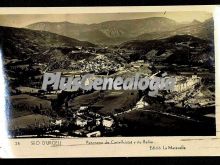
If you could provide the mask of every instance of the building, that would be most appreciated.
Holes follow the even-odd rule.
[[[88,133],[85,135],[88,137],[100,137],[101,136],[101,132],[99,131],[96,131]]]
[[[23,94],[26,93],[31,94],[29,93],[33,94],[37,94],[39,90],[40,89],[35,88],[20,86],[22,87],[18,87],[14,90],[18,91],[18,92]]]
[[[60,119],[61,120],[56,120],[54,123],[54,125],[58,126],[62,126],[63,121]]]
[[[103,126],[108,128],[112,127],[112,126],[114,122],[114,120],[110,117],[106,117],[102,119],[104,120],[102,122]]]
[[[97,118],[96,121],[96,126],[100,126],[101,124],[101,118]]]
[[[141,108],[145,108],[143,107],[148,106],[148,103],[144,101],[143,102],[143,97],[136,103],[136,107],[134,108],[140,109]]]
[[[190,78],[185,77],[181,77],[177,78],[176,84],[174,88],[174,91],[181,92],[185,91],[192,88],[192,87],[201,82],[201,78],[196,76],[197,75],[192,75],[192,77]]]
[[[76,121],[75,122],[76,125],[82,127],[86,126],[88,122],[87,121],[87,120],[80,117],[77,117]]]
[[[84,110],[88,109],[88,106],[80,106],[79,110]]]

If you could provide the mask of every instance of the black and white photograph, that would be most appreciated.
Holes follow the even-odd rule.
[[[164,11],[159,12],[105,13],[41,14],[0,14],[0,22],[1,54],[3,63],[7,93],[7,125],[9,138],[79,138],[161,136],[216,136],[215,89],[215,59],[214,26],[213,14],[206,11]]]

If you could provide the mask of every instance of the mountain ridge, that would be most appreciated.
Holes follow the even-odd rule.
[[[177,29],[191,25],[198,26],[199,22],[195,20],[188,24],[184,24],[178,23],[171,19],[164,17],[151,17],[147,18],[135,19],[123,20],[107,21],[99,23],[87,24],[82,24],[67,22],[68,21],[60,22],[42,22],[30,24],[26,28],[35,30],[39,30],[48,31],[69,37],[77,39],[83,41],[88,41],[97,44],[119,44],[123,42],[131,40],[137,37],[146,33],[159,33],[163,33],[171,31],[175,31]],[[95,39],[91,37],[91,33],[97,38]],[[96,35],[97,32],[97,37]]]

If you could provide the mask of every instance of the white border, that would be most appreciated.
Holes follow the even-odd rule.
[[[219,65],[220,59],[219,55],[220,51],[219,47],[220,43],[220,7],[218,6],[149,6],[147,7],[79,7],[71,8],[73,7],[39,8],[0,8],[0,14],[62,14],[85,13],[110,13],[143,12],[179,11],[205,11],[214,13],[215,27],[215,55],[216,77],[216,119],[217,135],[205,137],[200,136],[192,137],[118,137],[96,138],[83,138],[61,139],[62,145],[57,147],[45,146],[30,146],[31,140],[35,140],[43,141],[49,139],[4,139],[7,138],[0,133],[1,138],[0,141],[4,140],[10,143],[10,146],[3,142],[1,150],[12,152],[4,154],[1,153],[0,157],[73,157],[116,157],[149,156],[215,156],[220,155],[220,115],[219,111],[220,77],[220,67]],[[187,150],[154,150],[156,151],[149,150],[149,144],[132,145],[126,144],[112,144],[108,145],[104,144],[100,145],[85,145],[87,140],[90,141],[112,141],[129,140],[138,141],[149,140],[153,141],[155,146],[167,146],[171,145],[178,146],[184,145]],[[2,113],[4,109],[3,104],[4,100],[0,100],[1,106],[0,104],[1,109],[0,113]],[[15,146],[13,142],[19,141],[22,145],[20,146]],[[6,114],[1,114],[1,121],[6,121],[2,117]],[[1,97],[4,97],[5,95],[1,93]]]

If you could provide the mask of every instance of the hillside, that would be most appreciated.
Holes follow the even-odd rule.
[[[214,40],[214,22],[212,18],[202,22],[200,22],[195,20],[189,24],[171,31],[169,31],[158,33],[157,32],[147,33],[141,35],[135,38],[135,39],[140,40],[147,40],[160,39],[170,37],[176,35],[193,35],[191,36],[197,37],[203,39]]]
[[[171,19],[164,17],[149,17],[151,18],[137,19],[128,20],[108,21],[104,22],[95,24],[79,24],[67,22],[40,22],[29,25],[25,28],[36,30],[47,31],[73,38],[83,41],[88,41],[97,44],[105,44],[109,45],[114,44],[114,45],[118,44],[135,39],[140,40],[148,40],[165,38],[170,37],[174,35],[180,35],[184,34],[191,35],[204,39],[213,39],[213,26],[214,24],[212,19],[206,20],[205,22],[201,22],[194,20],[191,22],[182,24],[175,21]]]
[[[48,32],[42,31],[38,31],[25,29],[6,27],[0,27],[0,31],[1,43],[3,48],[4,54],[7,58],[15,58],[24,60],[25,59],[31,57],[32,60],[39,62],[46,62],[46,63],[52,60],[58,61],[59,60],[61,61],[70,57],[68,57],[68,53],[74,50],[77,50],[77,46],[86,47],[94,47],[95,45],[88,42],[84,42],[74,39],[63,36]]]
[[[214,64],[214,47],[212,42],[195,37],[187,35],[177,35],[175,36],[163,39],[155,40],[136,40],[128,42],[126,42],[120,45],[120,49],[133,50],[141,52],[139,55],[138,59],[140,59],[150,61],[156,63],[166,63],[173,64],[192,65],[213,66]],[[137,55],[133,58],[137,59]]]

